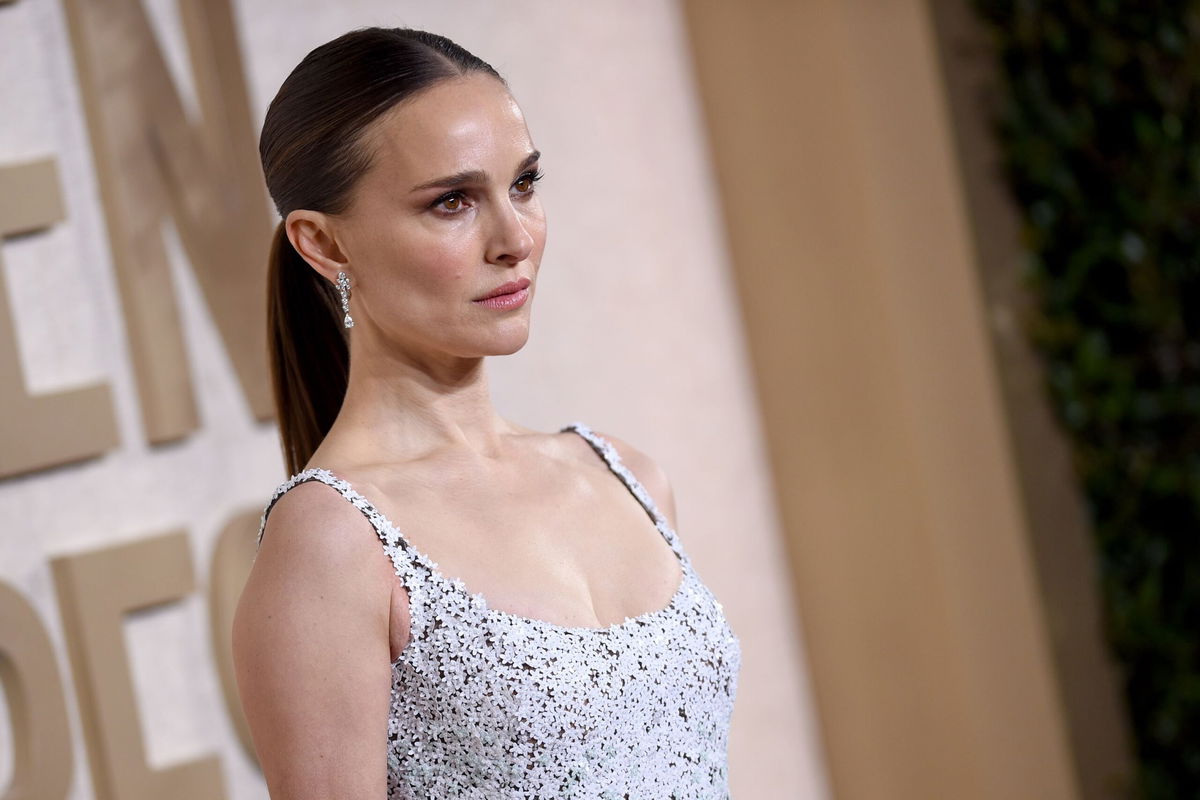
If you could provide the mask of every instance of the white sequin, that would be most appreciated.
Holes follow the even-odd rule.
[[[615,800],[728,799],[727,736],[737,688],[742,648],[715,598],[698,577],[677,536],[611,443],[579,421],[563,427],[584,437],[644,507],[682,564],[682,580],[667,606],[605,627],[570,627],[490,609],[482,594],[468,592],[460,579],[447,579],[436,562],[411,546],[388,519],[344,480],[321,468],[306,469],[279,485],[263,512],[258,536],[260,544],[270,508],[287,490],[307,480],[319,480],[337,490],[370,520],[408,593],[411,622],[410,641],[392,667],[393,677],[388,727],[388,800],[439,798],[611,798]]]

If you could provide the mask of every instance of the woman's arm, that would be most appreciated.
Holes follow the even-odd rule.
[[[390,597],[396,577],[369,520],[324,483],[313,482],[297,485],[278,500],[269,515],[263,539],[236,612],[233,627],[234,665],[241,702],[271,797],[280,800],[377,800],[386,794],[387,721],[391,686],[389,635]]]

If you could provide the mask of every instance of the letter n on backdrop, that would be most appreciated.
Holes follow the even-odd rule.
[[[173,222],[253,415],[262,422],[272,417],[265,342],[265,270],[273,222],[262,181],[244,73],[229,0],[178,0],[200,117],[190,121],[140,0],[63,0],[89,130],[147,439],[155,444],[182,438],[199,425],[163,233],[163,223]]]

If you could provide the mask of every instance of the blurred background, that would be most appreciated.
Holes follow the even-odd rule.
[[[276,218],[261,181],[256,141],[266,107],[285,76],[310,49],[356,26],[412,26],[445,34],[493,64],[509,81],[541,152],[549,233],[528,346],[488,366],[502,414],[548,432],[577,419],[631,441],[661,462],[675,485],[679,534],[743,644],[743,662],[729,745],[733,797],[844,799],[1200,797],[1200,268],[1196,248],[1200,218],[1200,22],[1195,4],[990,0],[614,0],[605,3],[216,0],[8,0],[0,6],[0,798],[48,800],[251,799],[267,796],[240,713],[229,659],[229,627],[266,500],[286,475],[272,414],[264,337],[266,243]]]

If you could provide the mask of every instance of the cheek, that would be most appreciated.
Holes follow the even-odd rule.
[[[426,235],[409,244],[404,261],[416,282],[432,291],[458,285],[470,280],[473,275],[471,267],[478,258],[473,238],[467,234],[457,234],[446,231],[439,235]]]
[[[412,225],[393,229],[386,235],[380,236],[374,249],[372,270],[387,286],[387,291],[404,292],[408,297],[437,294],[448,288],[470,280],[474,243],[469,234],[452,230],[450,226],[439,228],[435,226]]]

